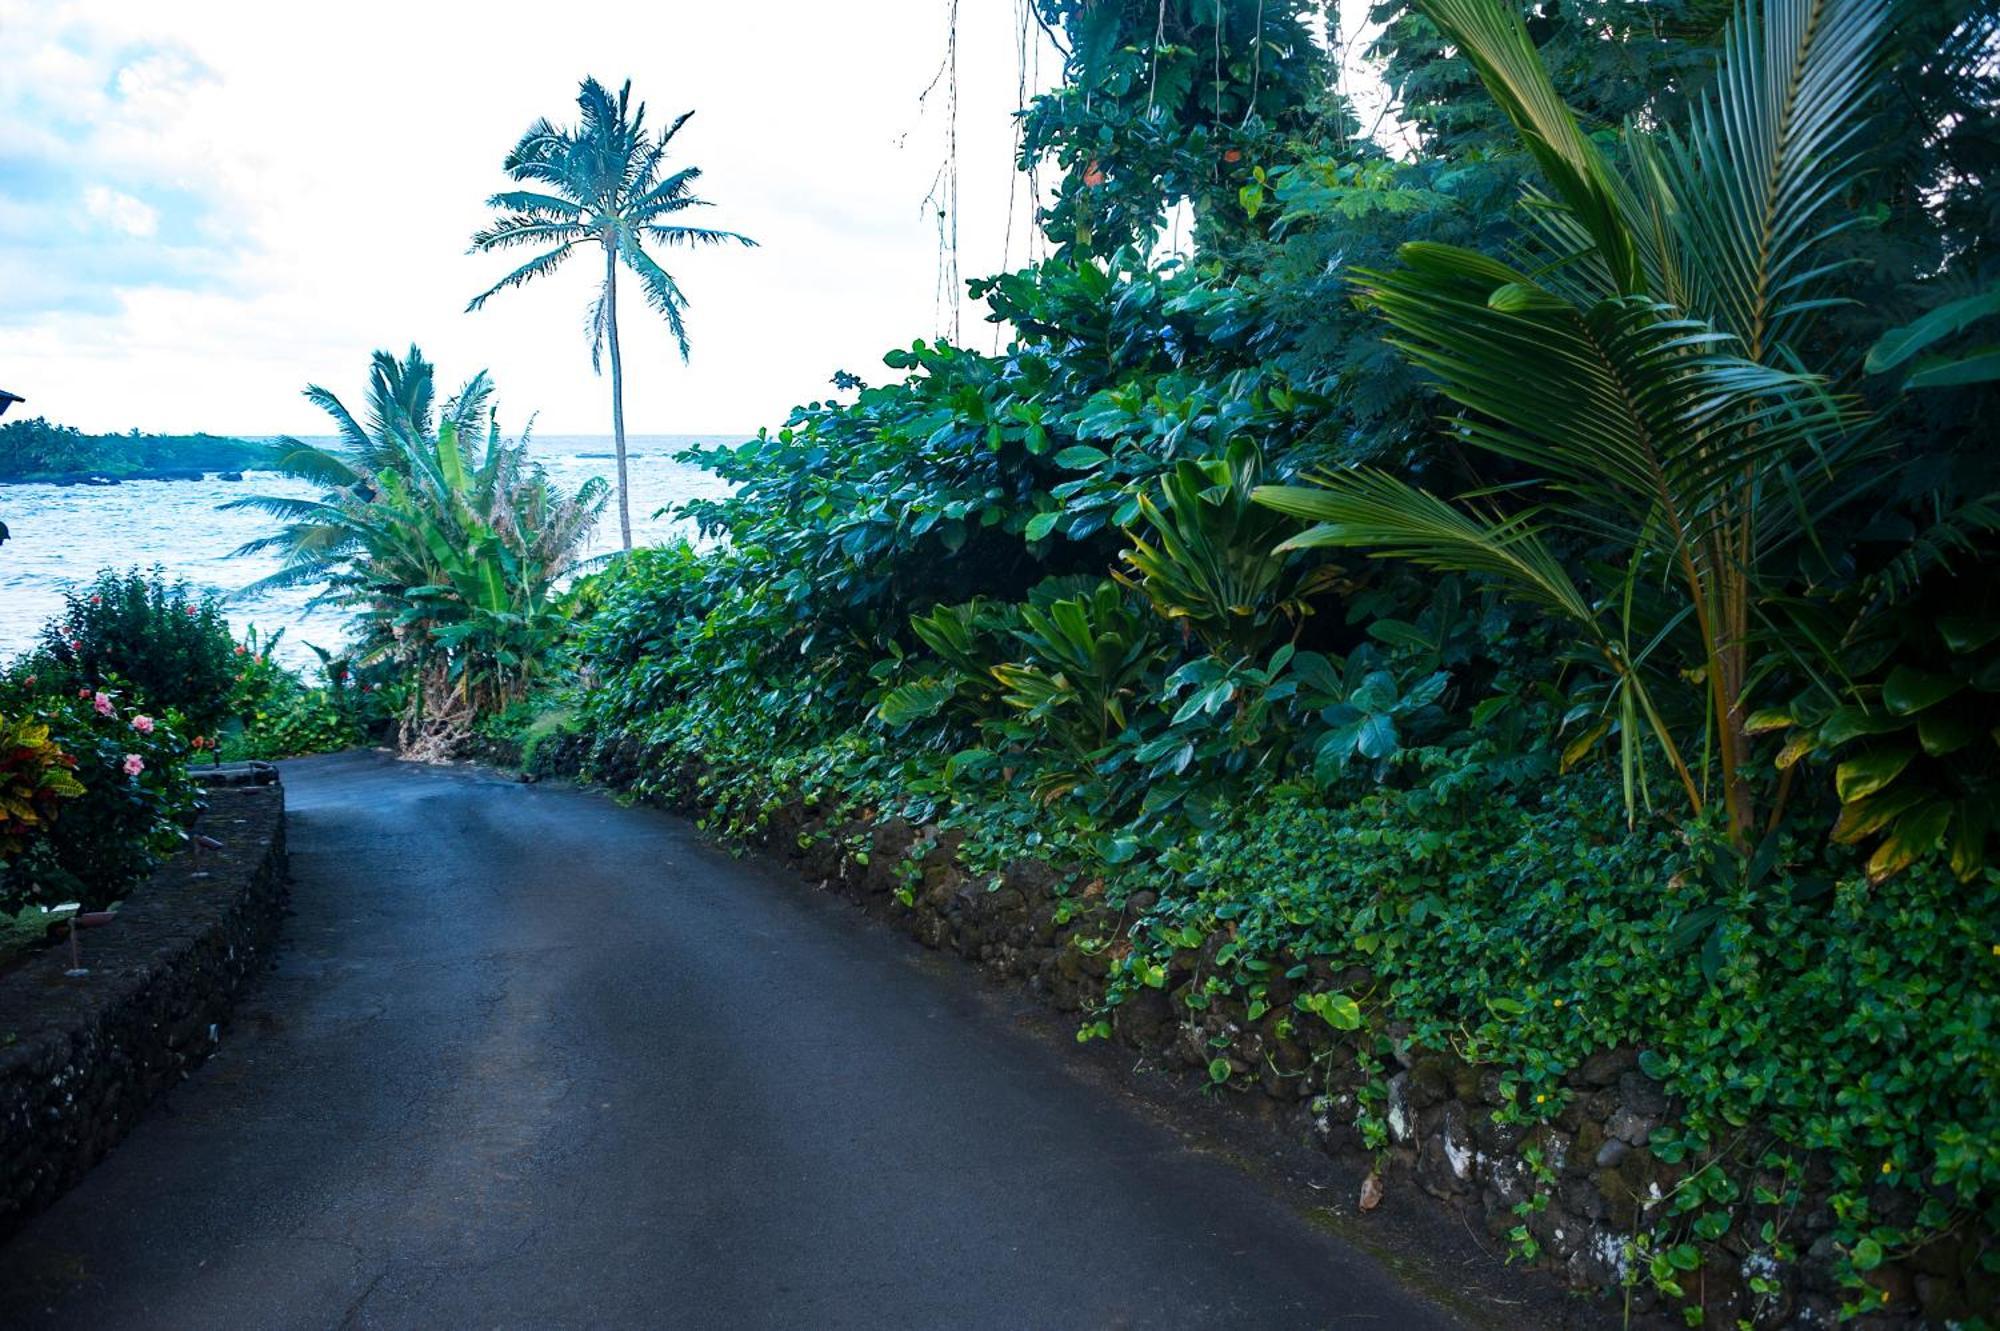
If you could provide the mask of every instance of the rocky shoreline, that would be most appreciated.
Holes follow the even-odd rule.
[[[55,473],[42,473],[13,477],[0,477],[0,486],[50,485],[63,487],[82,486],[110,487],[137,481],[207,481],[239,482],[245,479],[246,470],[204,470],[192,468],[148,468],[126,473],[112,473],[101,471],[82,471]]]

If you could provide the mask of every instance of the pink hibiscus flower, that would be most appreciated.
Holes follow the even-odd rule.
[[[145,766],[143,758],[137,754],[127,754],[123,760],[122,767],[125,774],[132,777],[136,777],[143,771]]]
[[[132,727],[141,734],[153,734],[155,727],[155,720],[147,715],[141,714],[133,717],[131,723]]]
[[[94,708],[100,716],[111,716],[115,709],[111,697],[99,691],[95,696],[93,702]]]

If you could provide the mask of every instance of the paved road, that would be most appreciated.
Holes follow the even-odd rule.
[[[1079,1077],[1061,1049],[995,1016],[976,979],[770,870],[708,849],[681,820],[565,788],[515,785],[477,772],[412,768],[360,753],[288,764],[296,910],[278,966],[247,1002],[216,1056],[171,1096],[86,1181],[0,1253],[0,1324],[87,1327],[855,1327],[1452,1326],[1452,1321],[1212,1154],[1193,1151],[1116,1095]]]

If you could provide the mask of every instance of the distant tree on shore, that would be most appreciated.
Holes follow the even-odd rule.
[[[734,232],[675,224],[672,216],[708,203],[691,192],[701,170],[691,165],[662,176],[669,143],[694,112],[683,113],[657,135],[646,128],[644,103],[632,107],[629,79],[614,98],[594,77],[585,79],[579,91],[580,122],[575,128],[557,127],[544,118],[531,125],[505,159],[504,170],[525,188],[495,193],[486,202],[501,213],[472,239],[471,253],[525,247],[542,250],[468,303],[468,312],[479,309],[492,295],[556,270],[577,246],[595,241],[604,253],[603,277],[586,322],[595,371],[608,345],[622,547],[632,546],[616,278],[621,263],[636,277],[647,305],[666,320],[685,362],[691,349],[684,320],[685,298],[672,276],[646,250],[647,241],[666,246],[756,242]]]

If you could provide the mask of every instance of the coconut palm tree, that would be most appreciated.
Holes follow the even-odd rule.
[[[1515,6],[1502,0],[1418,0],[1418,7],[1463,54],[1515,126],[1550,193],[1532,196],[1537,226],[1514,263],[1444,244],[1405,244],[1397,269],[1358,276],[1360,294],[1393,328],[1393,340],[1463,412],[1449,423],[1457,438],[1537,480],[1451,502],[1381,470],[1359,469],[1315,475],[1313,487],[1264,487],[1258,500],[1318,524],[1289,544],[1353,547],[1438,568],[1474,571],[1574,626],[1582,654],[1610,673],[1603,714],[1572,746],[1572,758],[1608,732],[1621,738],[1629,804],[1648,736],[1696,811],[1718,804],[1739,847],[1756,838],[1752,698],[1777,656],[1759,652],[1782,612],[1775,571],[1811,543],[1815,512],[1855,497],[1867,445],[1848,408],[1800,365],[1805,329],[1839,294],[1827,240],[1854,220],[1840,204],[1857,178],[1889,0],[1743,0],[1725,34],[1718,76],[1683,129],[1627,126],[1617,155],[1586,134],[1556,92]],[[1546,540],[1551,527],[1594,540],[1608,556],[1576,577]]]
[[[542,251],[469,302],[468,311],[478,310],[491,296],[556,270],[580,244],[598,243],[604,260],[603,276],[585,323],[595,372],[608,345],[622,547],[632,546],[616,281],[621,263],[637,280],[646,303],[666,320],[685,362],[689,354],[684,295],[671,275],[647,253],[646,245],[693,246],[734,242],[749,247],[756,242],[734,232],[684,225],[671,221],[675,215],[708,203],[691,192],[701,170],[690,166],[662,176],[669,143],[694,112],[685,112],[656,135],[645,124],[645,105],[631,106],[629,79],[615,98],[593,78],[584,80],[577,98],[582,117],[576,128],[558,127],[543,119],[532,124],[504,160],[504,170],[525,188],[495,193],[486,202],[502,214],[472,238],[471,253],[531,246]]]

